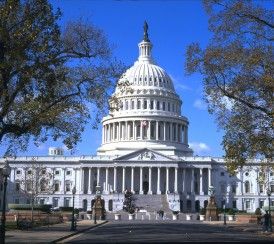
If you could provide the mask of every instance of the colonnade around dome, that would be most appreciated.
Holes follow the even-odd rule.
[[[142,140],[170,142],[188,144],[188,128],[186,124],[181,122],[173,122],[153,120],[137,120],[128,120],[124,121],[104,123],[103,127],[102,140],[104,144],[111,142],[127,141],[134,140]]]

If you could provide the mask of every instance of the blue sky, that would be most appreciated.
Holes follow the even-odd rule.
[[[127,65],[132,65],[138,56],[138,43],[142,40],[144,19],[148,22],[149,28],[149,36],[153,46],[152,55],[157,64],[166,70],[173,79],[176,90],[183,102],[182,110],[182,114],[188,118],[190,123],[189,130],[189,141],[193,147],[195,154],[203,156],[207,155],[212,156],[223,156],[222,145],[221,147],[222,131],[218,131],[217,125],[214,121],[214,117],[207,112],[207,107],[202,100],[202,77],[197,74],[186,76],[184,69],[186,47],[192,42],[199,42],[204,48],[212,35],[208,32],[207,17],[200,0],[170,0],[166,1],[154,0],[146,1],[122,0],[118,1],[110,0],[50,0],[54,7],[59,7],[63,13],[62,19],[59,24],[63,25],[67,21],[81,18],[84,20],[91,21],[100,28],[103,29],[109,40],[115,46],[114,55]],[[82,141],[78,144],[74,154],[78,155],[89,154],[96,154],[96,149],[101,145],[101,126],[96,130],[92,130],[89,124],[82,135]],[[26,152],[19,153],[19,155],[46,155],[49,146],[62,146],[62,143],[49,141],[37,148],[31,144]]]

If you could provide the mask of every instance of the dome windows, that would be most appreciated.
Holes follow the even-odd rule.
[[[141,109],[141,101],[139,100],[137,100],[137,109]]]
[[[165,111],[165,103],[164,101],[162,105],[163,111]]]
[[[143,109],[147,109],[147,100],[144,100]]]
[[[157,110],[160,110],[160,102],[158,100],[156,104],[158,104],[156,106]]]

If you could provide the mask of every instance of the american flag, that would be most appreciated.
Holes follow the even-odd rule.
[[[146,121],[141,121],[141,125],[142,127],[146,127],[148,124],[148,122]]]

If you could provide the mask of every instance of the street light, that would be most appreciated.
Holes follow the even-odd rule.
[[[2,174],[4,178],[3,200],[2,207],[1,225],[0,232],[1,235],[0,240],[1,240],[0,243],[5,243],[5,231],[6,213],[6,195],[7,183],[7,179],[10,175],[11,171],[11,169],[7,161],[6,161],[5,165],[2,169]]]
[[[224,203],[223,207],[224,211],[224,225],[226,225],[226,199],[224,196]]]
[[[269,188],[267,191],[267,192],[269,204],[269,211],[268,209],[269,214],[268,229],[269,232],[272,232],[272,224],[271,213],[270,204],[270,200],[271,192]]]
[[[75,231],[76,229],[75,221],[74,214],[75,213],[74,208],[74,202],[76,190],[75,185],[72,190],[73,198],[73,203],[72,216],[71,227],[71,231]]]

